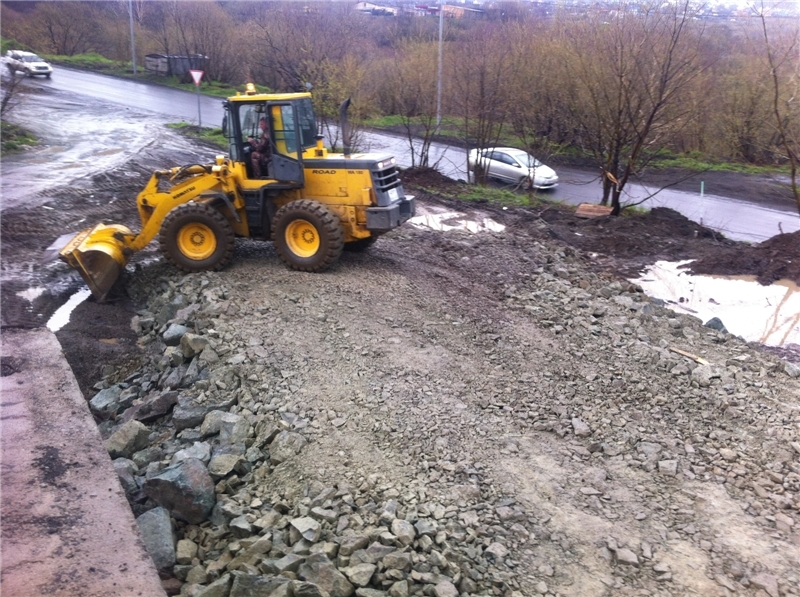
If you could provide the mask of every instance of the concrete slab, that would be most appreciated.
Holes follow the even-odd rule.
[[[0,489],[1,541],[0,593],[16,597],[39,597],[43,595],[68,597],[133,596],[161,597],[166,595],[153,564],[141,541],[136,523],[87,405],[54,334],[47,329],[3,331],[0,365]]]

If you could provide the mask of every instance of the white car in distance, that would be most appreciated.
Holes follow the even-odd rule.
[[[34,53],[18,50],[9,50],[6,55],[7,63],[10,70],[24,72],[28,77],[39,76],[43,76],[50,78],[53,71],[51,65]]]
[[[558,177],[555,171],[542,163],[533,156],[523,150],[505,147],[491,147],[484,149],[472,149],[468,155],[468,167],[471,172],[476,172],[476,168],[484,170],[488,178],[494,178],[507,183],[518,185],[527,190],[536,189],[542,190],[552,188],[558,185]]]

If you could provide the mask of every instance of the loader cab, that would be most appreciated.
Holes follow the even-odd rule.
[[[261,178],[277,181],[285,188],[301,187],[304,183],[303,152],[316,144],[316,123],[309,94],[283,94],[240,96],[224,102],[226,113],[223,123],[223,132],[228,139],[231,160],[244,164],[249,178],[253,178],[251,159],[252,148],[248,138],[259,139],[261,135],[260,120],[266,117],[272,146],[272,159],[267,176]]]

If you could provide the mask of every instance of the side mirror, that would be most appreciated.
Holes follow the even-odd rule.
[[[227,113],[223,118],[221,126],[223,136],[228,137],[228,118]]]

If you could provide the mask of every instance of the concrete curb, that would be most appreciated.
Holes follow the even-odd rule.
[[[166,596],[153,563],[140,538],[137,525],[88,407],[54,334],[47,329],[2,331],[2,375],[0,379],[0,476],[2,491],[0,498],[2,557],[0,565],[0,591],[16,597],[60,596],[105,597],[110,595],[159,597]]]

